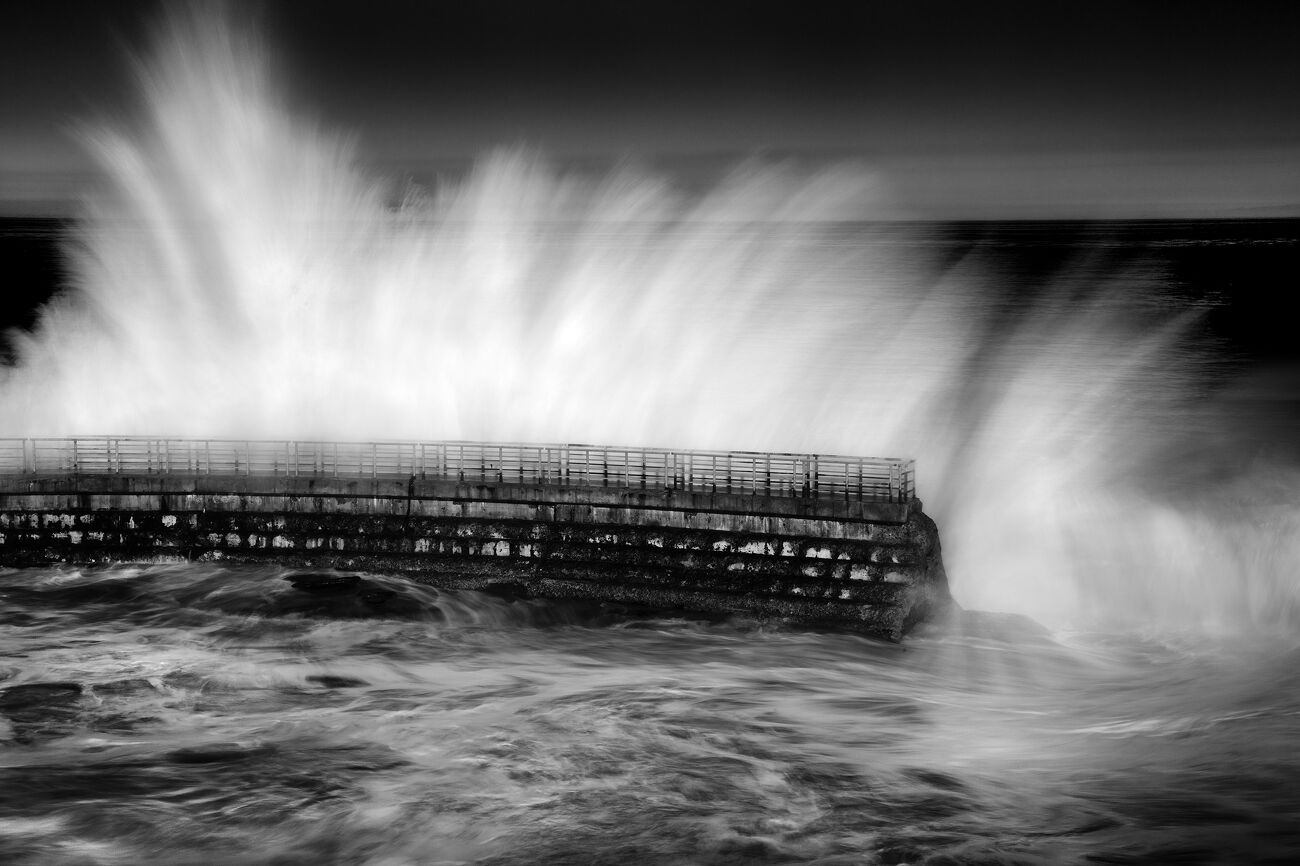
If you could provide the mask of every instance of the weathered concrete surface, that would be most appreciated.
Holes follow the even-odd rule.
[[[124,475],[102,474],[75,476],[0,475],[0,494],[163,495],[170,497],[204,495],[331,497],[345,503],[357,500],[382,499],[498,503],[504,504],[603,507],[790,517],[816,519],[900,523],[906,520],[912,503],[795,495],[770,495],[721,489],[707,492],[653,487],[632,488],[465,482],[442,479],[393,478],[346,478],[245,475]]]
[[[104,484],[69,485],[64,479],[32,484],[24,491],[0,492],[0,565],[190,560],[280,564],[291,568],[365,570],[402,573],[439,587],[481,589],[544,597],[783,618],[857,628],[896,641],[910,626],[949,602],[937,528],[913,501],[897,521],[794,516],[667,507],[660,496],[645,504],[604,498],[604,490],[577,502],[571,490],[557,502],[514,500],[499,493],[402,485],[401,495],[378,495],[371,483],[316,484],[292,492],[238,478],[241,491],[203,492],[145,479],[136,485],[117,477]]]

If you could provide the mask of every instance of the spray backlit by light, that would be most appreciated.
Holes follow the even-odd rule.
[[[102,170],[70,247],[70,285],[17,346],[19,363],[0,373],[0,435],[132,434],[290,438],[560,441],[679,447],[825,452],[917,457],[921,495],[941,526],[954,592],[961,602],[1065,621],[1094,615],[1189,624],[1295,624],[1300,525],[1295,506],[1175,503],[1147,491],[1155,455],[1186,432],[1196,375],[1179,316],[1153,302],[1146,283],[1117,276],[1106,286],[1050,286],[1012,312],[988,302],[997,286],[974,256],[935,277],[916,266],[925,231],[871,225],[877,185],[870,172],[849,164],[808,172],[777,164],[743,164],[702,194],[682,192],[666,177],[628,167],[600,177],[562,172],[526,150],[484,156],[467,175],[403,197],[357,164],[351,142],[295,117],[274,85],[262,49],[230,25],[207,17],[173,21],[144,69],[141,117],[85,136]]]

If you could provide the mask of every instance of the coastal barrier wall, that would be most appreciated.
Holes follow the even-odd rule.
[[[393,572],[446,588],[721,614],[737,613],[853,627],[894,640],[948,599],[937,530],[915,497],[911,461],[744,452],[689,452],[595,446],[468,443],[312,443],[86,437],[73,440],[0,440],[0,564],[14,566],[78,563],[207,561],[276,564],[295,569]]]

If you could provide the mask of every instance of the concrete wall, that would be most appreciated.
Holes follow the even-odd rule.
[[[565,505],[716,513],[730,516],[744,514],[842,521],[897,523],[906,521],[912,502],[897,503],[860,499],[794,496],[770,496],[721,490],[703,492],[657,487],[628,488],[468,482],[439,479],[391,478],[347,478],[244,475],[130,475],[102,474],[74,476],[0,475],[0,493],[133,495],[156,494],[172,497],[197,494],[257,496],[335,497],[347,500],[379,499]]]
[[[286,486],[287,479],[231,478],[177,483],[175,479],[31,479],[0,492],[0,565],[190,560],[280,564],[295,568],[400,572],[432,585],[726,614],[737,612],[854,627],[892,640],[948,598],[937,529],[916,503],[874,513],[894,520],[869,520],[720,510],[731,503],[696,494],[685,508],[655,492],[518,490],[506,485],[396,485],[392,482],[313,480]]]

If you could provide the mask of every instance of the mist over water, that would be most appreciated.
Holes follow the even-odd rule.
[[[916,457],[922,498],[941,526],[955,594],[967,606],[1023,612],[1052,623],[1123,619],[1127,624],[1292,629],[1297,619],[1298,521],[1291,466],[1266,462],[1241,470],[1232,417],[1204,401],[1211,355],[1191,339],[1198,309],[1138,261],[1118,268],[1082,260],[1030,294],[1009,292],[976,248],[956,261],[934,262],[925,227],[871,223],[879,184],[864,167],[844,164],[811,172],[780,164],[746,163],[705,192],[683,192],[666,177],[628,166],[602,177],[563,172],[523,149],[489,154],[467,175],[423,188],[369,175],[356,165],[354,145],[291,111],[260,45],[220,20],[181,18],[171,21],[141,72],[143,99],[136,118],[86,128],[86,141],[104,169],[69,247],[70,285],[17,344],[18,365],[0,373],[3,435],[126,434],[578,442]]]
[[[436,589],[380,573],[324,586],[290,570],[201,564],[0,570],[0,860],[17,864],[258,863],[1054,864],[1289,863],[1300,857],[1300,694],[1296,680],[1300,531],[1296,448],[1286,435],[1259,436],[1263,418],[1206,336],[1206,300],[1177,289],[1158,259],[1097,237],[1031,284],[985,244],[951,245],[934,227],[873,222],[884,188],[865,167],[746,163],[702,193],[631,165],[602,176],[566,172],[524,149],[486,155],[469,174],[422,188],[365,173],[352,144],[291,112],[263,49],[220,19],[173,20],[143,68],[139,115],[85,130],[104,171],[69,245],[70,281],[0,370],[0,436],[93,434],[566,441],[916,457],[924,508],[938,521],[955,596],[971,613],[916,629],[902,646],[739,619],[719,623]]]

